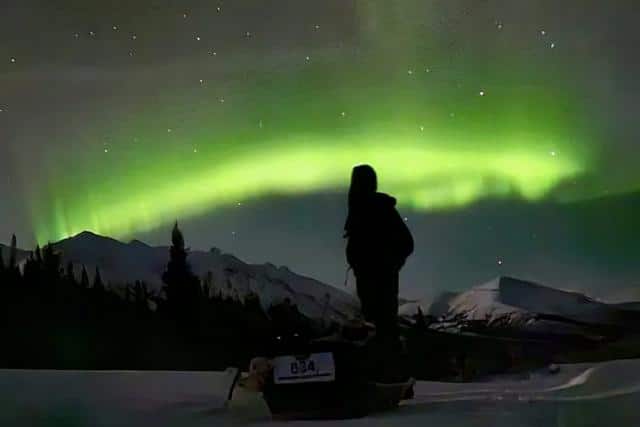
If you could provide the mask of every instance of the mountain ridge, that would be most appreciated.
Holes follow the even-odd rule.
[[[235,256],[215,248],[207,252],[197,250],[189,252],[188,260],[194,273],[203,280],[211,280],[211,291],[221,295],[242,299],[251,292],[258,295],[264,308],[288,300],[297,305],[300,312],[308,317],[318,319],[326,317],[342,320],[353,316],[357,312],[358,302],[353,296],[335,287],[323,283],[312,278],[294,273],[287,267],[270,264],[250,264],[244,262]],[[146,283],[151,291],[161,292],[163,284],[161,278],[169,258],[169,246],[152,246],[135,239],[127,243],[88,231],[76,235],[51,244],[61,254],[63,264],[72,263],[78,276],[81,267],[86,267],[91,279],[98,268],[104,282],[115,288],[138,281]],[[19,250],[18,262],[23,263],[29,255],[29,251]],[[9,251],[5,246],[2,252]]]

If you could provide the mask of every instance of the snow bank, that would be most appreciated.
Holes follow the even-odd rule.
[[[69,371],[0,371],[0,425],[15,426],[179,426],[183,427],[268,425],[297,427],[310,425],[379,427],[386,426],[505,426],[592,426],[620,427],[640,424],[640,359],[615,361],[598,364],[561,365],[557,375],[544,371],[532,372],[528,379],[516,380],[506,377],[497,377],[482,383],[457,383],[419,382],[416,386],[416,398],[394,412],[372,416],[364,419],[315,423],[301,422],[275,423],[271,421],[264,403],[258,395],[237,390],[229,407],[225,408],[226,376],[222,373],[198,372],[91,372]]]

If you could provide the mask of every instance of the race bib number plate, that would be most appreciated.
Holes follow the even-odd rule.
[[[274,371],[274,380],[275,384],[287,384],[313,382],[330,382],[335,380],[335,365],[332,353],[315,353],[305,357],[287,356],[276,357],[273,361]]]

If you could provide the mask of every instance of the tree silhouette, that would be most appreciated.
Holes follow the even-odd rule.
[[[422,330],[426,329],[427,325],[427,323],[423,312],[420,306],[418,306],[418,308],[417,312],[415,316],[415,327],[421,330]]]
[[[0,250],[0,275],[4,275],[6,268],[4,260],[4,258],[2,250]]]
[[[170,258],[162,278],[164,285],[163,290],[166,296],[167,307],[170,314],[176,322],[183,333],[189,335],[199,332],[202,292],[199,278],[193,273],[187,260],[188,251],[185,247],[184,237],[176,221],[172,233],[172,245],[170,249]]]
[[[208,270],[207,274],[203,280],[202,289],[203,296],[205,300],[208,300],[212,298],[213,276],[212,272]]]
[[[9,270],[13,270],[17,268],[17,239],[15,234],[13,234],[11,240],[10,255],[8,267]]]
[[[65,276],[64,274],[66,284],[69,286],[73,286],[76,282],[75,281],[75,277],[74,266],[72,262],[68,262],[65,271]]]
[[[61,275],[61,257],[59,253],[55,252],[52,245],[48,244],[43,248],[41,258],[42,256],[42,263],[43,271],[45,275],[49,280],[54,281],[58,281]]]
[[[85,266],[83,264],[81,275],[81,281],[80,283],[82,288],[84,289],[88,289],[90,284],[88,274]]]
[[[101,277],[100,271],[98,267],[96,267],[93,288],[96,293],[96,294],[101,295],[105,292],[105,287]]]

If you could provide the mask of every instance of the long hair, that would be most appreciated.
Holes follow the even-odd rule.
[[[375,170],[369,165],[361,165],[355,166],[352,171],[351,180],[348,196],[348,206],[349,210],[346,222],[344,227],[345,231],[344,237],[348,237],[352,224],[354,212],[359,202],[366,199],[377,191],[377,178]]]

